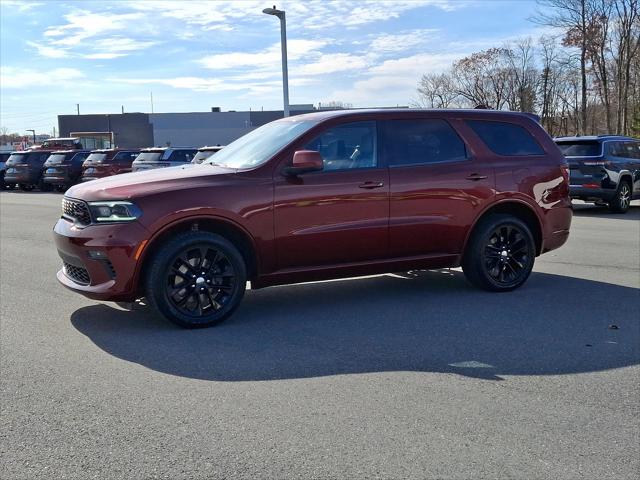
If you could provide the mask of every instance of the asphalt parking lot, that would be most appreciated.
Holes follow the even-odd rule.
[[[0,193],[1,299],[0,477],[7,479],[118,478],[200,479],[205,478],[403,478],[636,479],[640,468],[640,208],[638,201],[627,215],[610,215],[603,208],[577,205],[569,242],[563,248],[539,258],[530,281],[516,293],[494,294],[474,290],[457,271],[421,272],[270,288],[249,292],[235,317],[218,328],[194,331],[180,330],[142,308],[132,312],[85,299],[60,287],[54,277],[60,263],[51,240],[51,229],[59,214],[60,194]]]

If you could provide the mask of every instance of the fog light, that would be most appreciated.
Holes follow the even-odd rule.
[[[97,260],[101,260],[108,259],[107,254],[101,251],[88,251],[88,256],[92,259]]]

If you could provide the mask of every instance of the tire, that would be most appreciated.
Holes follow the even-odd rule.
[[[621,181],[617,191],[614,197],[609,204],[609,208],[612,213],[617,213],[621,214],[626,213],[629,209],[632,196],[631,185],[629,181],[625,179],[626,180]]]
[[[244,259],[236,247],[225,238],[217,234],[200,231],[191,231],[178,234],[166,242],[154,255],[150,261],[145,278],[145,292],[149,304],[171,322],[183,328],[203,328],[219,324],[231,315],[239,305],[244,295],[247,277]]]
[[[41,177],[38,182],[38,189],[42,192],[49,192],[53,191],[54,187],[54,185],[45,182],[43,177]]]
[[[33,185],[29,184],[20,184],[19,187],[22,190],[28,192],[33,190]]]
[[[535,261],[536,247],[533,236],[528,226],[518,218],[507,214],[491,214],[485,218],[481,219],[474,229],[463,257],[462,268],[467,279],[472,285],[485,290],[497,292],[511,291],[521,286],[528,278],[531,272]]]

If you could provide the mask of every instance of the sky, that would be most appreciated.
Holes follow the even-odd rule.
[[[215,105],[225,110],[282,109],[282,87],[279,19],[262,13],[263,8],[273,6],[274,0],[260,1],[133,0],[33,1],[0,0],[0,126],[17,133],[36,128],[38,133],[51,133],[59,114],[74,114],[79,103],[81,113],[110,113],[151,111],[151,91],[154,112],[210,111]],[[290,104],[302,104],[339,101],[358,107],[408,105],[417,99],[416,85],[423,74],[445,70],[452,62],[473,52],[526,37],[538,38],[543,29],[529,20],[536,10],[535,0],[424,0],[294,1],[276,1],[277,8],[286,10],[288,47]]]

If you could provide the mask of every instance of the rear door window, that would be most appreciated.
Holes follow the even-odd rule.
[[[609,151],[610,155],[623,158],[631,158],[635,159],[640,158],[638,145],[640,145],[640,143],[634,142],[622,142],[618,141],[616,142],[611,142]]]
[[[542,155],[545,153],[542,148],[529,132],[524,128],[516,124],[504,122],[477,120],[467,120],[466,122],[482,140],[492,152],[504,156],[519,156]]]
[[[449,123],[440,119],[412,119],[408,120],[390,120],[382,122],[383,128],[382,143],[384,155],[389,166],[418,165],[466,160],[467,156],[465,145],[457,133]]]

